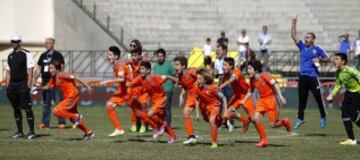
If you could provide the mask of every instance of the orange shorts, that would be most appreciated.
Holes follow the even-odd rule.
[[[127,102],[129,98],[128,96],[124,94],[118,95],[119,94],[115,94],[109,99],[109,101],[118,105],[116,106],[120,106],[119,107],[123,105],[123,103],[127,103]]]
[[[133,101],[137,101],[141,104],[147,104],[150,100],[150,98],[147,92],[143,92],[141,88],[137,87],[134,88],[130,90],[129,91],[129,96],[128,100],[129,99],[128,103],[133,103]]]
[[[215,116],[213,117],[217,117],[217,119],[221,118],[220,115],[220,106],[216,105],[211,105],[199,104],[200,110],[203,117],[204,121],[209,122],[209,118]]]
[[[277,121],[278,120],[279,112],[278,108],[277,107],[277,102],[275,97],[273,96],[268,96],[270,97],[260,98],[258,100],[256,106],[256,111],[262,114],[267,113],[268,115],[269,123],[273,123]]]
[[[153,113],[154,114],[158,114],[160,115],[165,114],[165,108],[164,108],[166,104],[167,100],[166,101],[166,97],[162,97],[164,98],[161,98],[154,100],[151,102],[152,106],[149,112]]]
[[[245,102],[243,107],[247,114],[251,116],[252,115],[255,113],[255,109],[253,101],[253,98],[251,97],[249,97]],[[238,109],[240,106],[241,102],[245,96],[246,95],[236,96],[238,95],[233,95],[230,100],[228,106],[229,107],[235,107],[233,108]]]
[[[60,110],[66,110],[73,113],[77,113],[78,112],[77,109],[77,105],[79,101],[80,97],[78,96],[73,97],[75,98],[64,98],[62,101],[57,104],[53,110],[55,111]]]

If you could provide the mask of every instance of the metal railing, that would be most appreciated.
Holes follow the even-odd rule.
[[[65,71],[76,74],[81,76],[86,77],[97,79],[101,79],[107,77],[112,77],[113,75],[112,67],[107,63],[106,55],[107,51],[100,50],[98,51],[61,51],[64,57],[65,61]],[[280,74],[284,77],[295,78],[299,70],[299,56],[297,51],[272,51],[269,60],[268,65],[272,73],[276,73]],[[321,79],[325,78],[333,77],[335,69],[331,63],[322,63],[319,69]],[[167,59],[171,61],[174,57],[179,56],[183,56],[188,57],[190,51],[186,50],[167,50]],[[148,50],[144,52],[148,59],[154,62],[156,61],[155,52],[154,50]],[[36,58],[34,58],[35,64],[38,58],[43,51],[31,51],[32,55]],[[5,71],[5,66],[6,60],[1,61],[2,70]],[[352,65],[356,62],[354,58],[349,58],[351,59],[349,64]],[[122,59],[127,59],[128,53],[122,54]],[[328,53],[331,57],[333,52],[329,51]]]

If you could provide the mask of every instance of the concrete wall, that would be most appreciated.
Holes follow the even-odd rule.
[[[25,42],[33,44],[39,43],[43,44],[44,38],[51,36],[52,38],[54,35],[54,9],[53,4],[54,0],[0,0],[0,16],[1,22],[0,39],[0,43],[8,43],[10,36],[14,34],[18,34],[22,36]]]
[[[55,37],[57,41],[57,48],[63,50],[102,50],[107,49],[111,45],[118,44],[105,32],[90,18],[77,6],[70,0],[58,0],[54,2],[55,6]]]

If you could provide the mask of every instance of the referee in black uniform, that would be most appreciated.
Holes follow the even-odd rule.
[[[26,136],[27,139],[31,139],[35,138],[34,125],[34,117],[32,109],[32,101],[30,95],[30,88],[32,84],[32,75],[34,64],[31,56],[28,51],[21,48],[21,37],[17,35],[11,36],[11,44],[14,51],[8,56],[7,63],[6,74],[7,96],[14,110],[14,115],[16,123],[17,128],[17,132],[11,137],[15,139],[24,137],[22,123],[22,115],[21,108],[25,111],[29,128],[29,132]]]

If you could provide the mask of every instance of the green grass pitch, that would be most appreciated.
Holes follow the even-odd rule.
[[[14,140],[9,137],[15,130],[15,123],[13,117],[11,106],[0,106],[0,160],[11,159],[34,159],[38,160],[43,159],[49,159],[53,160],[58,159],[66,160],[71,159],[82,159],[86,160],[93,159],[139,159],[143,160],[156,159],[182,159],[186,160],[191,159],[244,159],[248,160],[257,159],[323,159],[327,160],[334,159],[360,159],[360,144],[356,146],[342,146],[337,143],[346,139],[345,133],[340,116],[340,111],[336,109],[328,109],[328,125],[326,129],[320,129],[319,124],[319,114],[317,110],[313,109],[306,110],[306,122],[301,128],[298,136],[292,136],[287,134],[284,128],[272,129],[266,122],[266,128],[271,146],[264,148],[256,148],[255,143],[259,140],[254,128],[251,124],[248,134],[241,133],[240,123],[236,123],[236,128],[233,132],[229,133],[224,128],[219,131],[218,139],[220,147],[216,149],[210,149],[210,134],[208,124],[202,121],[198,122],[194,122],[195,132],[200,136],[198,144],[193,146],[186,146],[181,143],[186,137],[183,125],[182,109],[175,107],[173,110],[173,126],[175,130],[180,137],[175,144],[169,145],[166,143],[168,139],[167,135],[162,136],[159,141],[152,140],[152,136],[151,131],[145,134],[133,133],[129,133],[129,108],[126,107],[118,108],[118,114],[123,126],[126,130],[126,134],[116,138],[109,138],[106,136],[114,130],[106,115],[104,107],[80,107],[79,110],[84,116],[84,123],[91,128],[96,135],[94,139],[87,141],[79,140],[83,135],[80,130],[68,128],[64,130],[60,130],[56,128],[57,121],[53,116],[51,121],[52,127],[50,130],[36,130],[39,137],[33,140],[18,139]],[[288,116],[294,123],[296,116],[296,110],[283,108],[281,111],[281,117]],[[36,119],[36,126],[39,126],[41,115],[41,107],[34,107]],[[360,129],[354,125],[354,129],[356,137],[360,138]],[[23,120],[25,134],[27,130],[27,125],[25,120]]]

